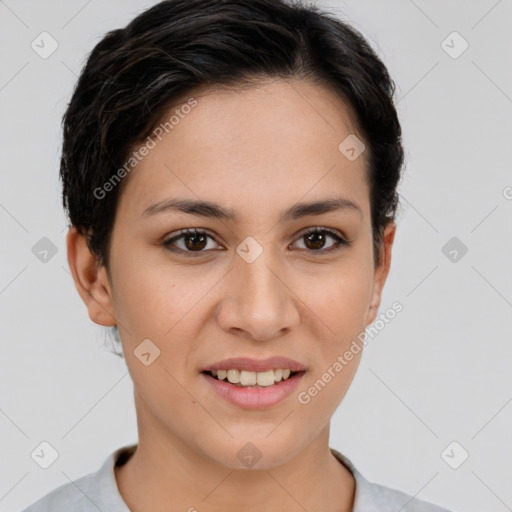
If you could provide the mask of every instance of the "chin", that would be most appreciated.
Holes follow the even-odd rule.
[[[206,447],[204,453],[218,464],[232,470],[266,470],[278,467],[286,463],[301,449],[296,442],[291,442],[292,437],[284,435],[281,431],[280,436],[276,435],[275,439],[266,438],[267,433],[251,437],[247,434],[239,438],[229,438],[223,443],[213,442]],[[283,440],[290,440],[284,444]]]

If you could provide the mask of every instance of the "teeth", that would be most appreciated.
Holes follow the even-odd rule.
[[[274,384],[274,373],[273,369],[265,372],[258,372],[255,374],[257,383],[260,386],[269,386]]]
[[[227,370],[212,370],[211,373],[220,380],[226,380],[230,383],[242,386],[253,386],[257,385],[261,387],[265,387],[270,386],[277,382],[288,379],[291,373],[291,369],[275,369],[262,372],[258,372],[234,369]]]
[[[230,383],[239,383],[241,375],[239,374],[241,373],[239,370],[235,369],[231,369],[227,371],[227,378]]]
[[[251,386],[256,384],[257,380],[257,376],[256,372],[242,370],[240,373],[240,384],[243,386]]]

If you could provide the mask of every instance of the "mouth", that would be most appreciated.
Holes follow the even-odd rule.
[[[228,370],[205,370],[200,374],[209,388],[219,397],[238,408],[249,410],[260,409],[270,409],[277,406],[292,396],[307,371],[296,371],[282,374],[280,380],[275,380],[280,377],[279,370],[268,370],[264,372],[257,372],[241,370],[239,376],[240,382],[230,382],[229,378],[237,381],[237,371]]]
[[[292,378],[298,374],[303,374],[306,370],[298,371],[293,371],[287,368],[281,369],[273,369],[265,371],[257,371],[241,370],[234,368],[226,370],[220,369],[200,372],[214,379],[241,388],[266,388],[278,385]]]
[[[250,357],[236,357],[222,360],[203,368],[200,374],[211,390],[219,397],[238,408],[247,409],[267,409],[275,407],[292,396],[308,369],[302,363],[283,356],[274,356],[263,359],[257,359]]]

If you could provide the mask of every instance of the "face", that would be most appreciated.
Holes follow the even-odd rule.
[[[350,385],[359,362],[360,350],[339,371],[332,368],[375,317],[388,268],[394,225],[386,231],[383,264],[374,266],[370,209],[365,153],[351,162],[337,147],[354,130],[347,107],[327,89],[302,81],[269,80],[246,90],[205,90],[193,95],[198,103],[140,162],[123,185],[111,239],[110,280],[106,278],[102,309],[110,311],[118,326],[134,387],[139,425],[166,441],[231,468],[245,467],[238,451],[249,441],[263,454],[260,467],[272,467],[290,459],[328,429],[329,420]],[[266,362],[259,369],[296,367],[297,375],[273,385],[249,389],[221,382],[204,373],[205,368],[245,369],[246,360],[211,366],[230,358],[249,358],[258,362],[275,356],[293,360]],[[207,201],[211,206],[194,208],[160,207],[169,200],[180,201]],[[331,379],[315,393],[307,391],[330,369]],[[101,324],[101,315],[93,311],[98,301],[89,301],[89,315]],[[297,206],[330,201],[330,206],[318,209]]]

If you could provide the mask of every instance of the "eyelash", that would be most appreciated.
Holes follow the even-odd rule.
[[[185,256],[196,257],[203,255],[208,250],[193,251],[172,247],[172,244],[181,239],[187,236],[191,236],[204,235],[212,239],[214,238],[205,231],[193,228],[195,229],[185,229],[178,232],[178,234],[163,242],[164,248],[172,252],[185,255]],[[320,249],[316,250],[308,249],[300,249],[313,253],[318,253],[322,254],[329,253],[350,245],[352,243],[342,237],[336,232],[330,229],[317,227],[313,229],[302,233],[298,239],[302,239],[308,235],[315,233],[326,233],[336,240],[336,244],[327,249]]]

